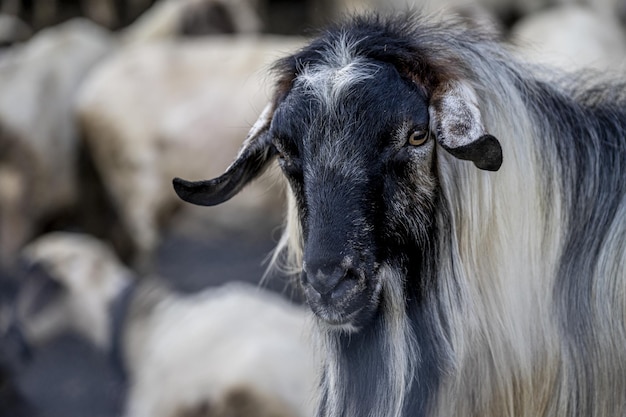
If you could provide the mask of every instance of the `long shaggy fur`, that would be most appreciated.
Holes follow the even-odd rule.
[[[439,150],[436,155],[437,189],[432,230],[425,248],[421,281],[432,283],[418,304],[409,287],[418,280],[393,265],[383,265],[382,313],[385,319],[352,335],[320,325],[321,346],[329,355],[323,374],[319,416],[527,416],[626,416],[626,88],[624,82],[583,82],[576,76],[547,80],[537,76],[537,71],[516,61],[503,46],[489,36],[454,22],[431,23],[412,17],[408,19],[357,19],[328,31],[317,42],[318,50],[346,58],[346,44],[354,65],[358,65],[359,46],[368,37],[383,36],[412,44],[422,52],[420,59],[436,66],[445,66],[455,77],[465,80],[476,90],[486,129],[501,141],[505,160],[498,174],[486,173]],[[298,209],[292,198],[285,232],[277,253],[286,253],[292,270],[298,271],[302,264],[303,242]],[[314,74],[306,78],[314,84]]]
[[[326,356],[322,374],[318,415],[322,417],[379,417],[452,416],[509,417],[626,416],[626,91],[624,81],[601,81],[597,76],[540,78],[538,69],[519,63],[492,36],[457,22],[429,22],[413,16],[393,19],[357,18],[328,30],[306,47],[276,64],[276,95],[251,132],[235,162],[217,179],[196,182],[174,179],[174,186],[180,197],[195,204],[212,205],[227,201],[277,157],[290,186],[288,224],[275,258],[288,260],[287,270],[297,273],[306,299],[317,318],[320,349]]]

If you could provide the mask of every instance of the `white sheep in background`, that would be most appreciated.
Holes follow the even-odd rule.
[[[168,417],[192,415],[222,415],[251,408],[255,410],[252,414],[235,414],[246,416],[307,417],[313,414],[313,405],[309,402],[316,380],[313,351],[307,339],[308,312],[277,295],[257,287],[241,284],[233,284],[188,295],[176,294],[148,279],[136,284],[131,274],[117,259],[109,247],[90,236],[58,232],[41,237],[24,249],[24,259],[40,266],[50,277],[27,284],[18,301],[19,322],[27,341],[39,346],[65,329],[77,331],[102,349],[111,351],[113,360],[128,374],[129,389],[125,416],[130,417]]]
[[[170,178],[180,172],[199,179],[207,170],[216,174],[226,166],[232,153],[239,147],[239,138],[267,100],[263,71],[281,53],[295,50],[301,43],[300,39],[267,36],[259,38],[249,37],[218,37],[193,40],[164,42],[130,46],[100,66],[92,73],[79,94],[77,112],[86,142],[109,193],[138,251],[138,265],[144,265],[159,241],[160,222],[179,201],[169,188]],[[201,223],[224,225],[241,231],[263,223],[271,227],[280,223],[283,199],[277,197],[277,181],[267,181],[247,190],[247,197],[209,216],[200,213]]]
[[[122,40],[127,44],[140,43],[174,38],[184,34],[217,33],[253,34],[259,32],[262,25],[256,10],[258,0],[161,0],[154,5],[129,26],[122,31]]]
[[[88,72],[107,54],[113,49],[115,42],[108,31],[84,19],[76,19],[55,27],[40,31],[26,43],[16,45],[5,52],[0,60],[0,175],[0,266],[11,267],[17,251],[36,232],[43,222],[74,206],[78,200],[77,162],[79,150],[78,134],[75,124],[73,106],[76,92]]]
[[[593,68],[597,70],[610,70],[617,71],[621,68],[626,69],[626,33],[614,16],[602,15],[588,7],[572,5],[568,5],[554,8],[525,17],[516,23],[511,29],[511,38],[524,58],[534,62],[556,66],[567,71],[575,71],[587,68]]]

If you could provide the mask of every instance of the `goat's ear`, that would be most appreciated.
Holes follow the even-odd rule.
[[[265,109],[250,131],[236,159],[227,169],[225,173],[215,179],[200,181],[188,181],[178,178],[174,178],[173,185],[178,196],[183,200],[197,205],[210,206],[216,205],[228,200],[238,193],[247,183],[261,174],[276,153],[275,149],[271,143],[270,125],[274,107],[270,104]]]
[[[476,94],[474,90],[469,84],[459,81],[453,81],[446,83],[435,90],[431,99],[429,108],[431,128],[435,133],[439,144],[451,154],[460,159],[472,161],[478,168],[491,171],[497,171],[502,163],[502,151],[499,141],[493,136],[487,133],[483,124]]]

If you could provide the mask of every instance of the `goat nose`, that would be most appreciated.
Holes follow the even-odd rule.
[[[321,295],[327,295],[333,291],[338,285],[344,276],[345,272],[338,269],[329,274],[319,271],[311,277],[309,277],[309,284]]]
[[[322,266],[309,263],[305,268],[305,281],[318,293],[323,297],[328,297],[335,298],[340,296],[344,293],[341,289],[346,286],[341,284],[348,281],[351,275],[349,269],[342,266]]]

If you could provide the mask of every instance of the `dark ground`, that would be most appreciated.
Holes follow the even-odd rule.
[[[15,383],[18,394],[22,395],[22,404],[6,393],[12,387],[0,387],[0,417],[113,417],[121,414],[125,389],[121,377],[111,367],[107,356],[76,335],[66,334],[34,352],[30,361],[20,367]],[[176,289],[185,292],[196,291],[205,287],[235,280],[242,280],[258,284],[265,269],[264,261],[276,243],[269,238],[235,236],[205,241],[179,236],[167,236],[157,254],[156,271],[159,276],[166,277]],[[292,292],[281,278],[270,279],[265,286],[289,296]],[[24,402],[30,407],[23,410]]]

